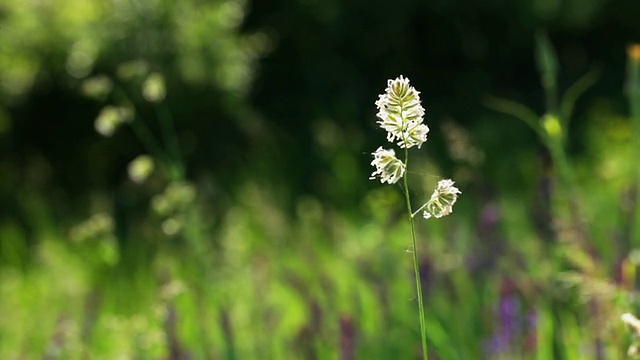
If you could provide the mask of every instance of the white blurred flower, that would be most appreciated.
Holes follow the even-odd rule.
[[[99,75],[87,79],[83,81],[81,85],[81,89],[84,95],[93,98],[100,99],[105,97],[112,91],[113,87],[113,83],[109,77],[103,75]]]
[[[428,219],[432,217],[439,218],[450,214],[459,194],[461,194],[460,190],[454,186],[454,180],[446,179],[439,182],[430,199],[424,207],[425,209],[423,213],[424,218]]]
[[[116,70],[116,73],[119,78],[124,81],[129,81],[135,78],[145,76],[149,71],[149,65],[146,61],[142,60],[134,60],[119,64]]]
[[[130,179],[134,182],[138,184],[144,182],[153,171],[155,167],[155,164],[153,158],[147,155],[140,155],[130,162],[128,166],[128,174]]]
[[[133,117],[133,112],[130,108],[124,107],[106,106],[101,111],[95,121],[94,126],[97,132],[106,137],[110,137],[120,125],[120,124],[132,121]]]
[[[167,235],[171,236],[175,235],[181,230],[182,226],[182,225],[179,221],[174,218],[169,218],[167,219],[166,219],[162,222],[161,227],[162,231]]]
[[[640,321],[637,317],[630,313],[626,313],[621,316],[622,321],[626,324],[632,329],[636,332],[636,334],[640,335]]]
[[[152,102],[158,102],[164,99],[166,95],[166,90],[164,77],[158,73],[151,73],[147,78],[143,84],[142,88],[143,96],[147,101]]]
[[[427,140],[428,126],[422,123],[425,111],[421,104],[419,93],[415,88],[409,85],[409,78],[404,78],[402,75],[394,80],[388,80],[384,95],[379,95],[379,99],[375,103],[378,108],[377,118],[379,118],[378,125],[388,132],[387,137],[388,141],[393,142],[397,139],[397,145],[403,148],[409,148],[415,146],[419,148]]]
[[[396,158],[394,150],[387,150],[380,147],[372,154],[374,156],[374,160],[370,163],[377,168],[371,175],[370,179],[375,179],[378,175],[382,183],[386,182],[390,184],[396,183],[403,175],[405,171],[405,166],[400,160]]]

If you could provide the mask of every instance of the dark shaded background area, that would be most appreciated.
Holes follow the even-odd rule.
[[[179,134],[191,149],[186,156],[190,177],[207,172],[226,189],[252,172],[282,190],[285,204],[303,193],[312,193],[345,206],[356,203],[367,188],[368,154],[383,135],[375,129],[374,100],[387,79],[404,73],[421,90],[432,132],[429,153],[445,166],[448,162],[437,127],[446,118],[451,118],[471,132],[489,160],[482,165],[483,181],[510,183],[519,180],[516,174],[502,176],[506,169],[517,166],[509,154],[532,151],[538,146],[527,128],[483,107],[483,97],[489,94],[510,98],[543,109],[539,80],[534,63],[534,32],[546,30],[558,51],[562,70],[561,85],[567,86],[595,66],[603,73],[592,94],[610,94],[618,91],[623,80],[625,46],[636,39],[640,30],[636,16],[640,11],[640,4],[632,1],[589,1],[437,1],[429,2],[401,1],[396,3],[361,1],[260,1],[251,4],[242,29],[247,32],[264,32],[271,40],[271,48],[258,63],[258,71],[247,96],[229,98],[213,85],[185,83],[178,73],[171,23],[163,16],[135,25],[148,33],[127,36],[107,44],[99,56],[93,73],[109,73],[124,60],[141,56],[168,77],[168,104],[176,120]],[[122,182],[123,166],[142,150],[127,133],[108,142],[97,135],[87,119],[94,118],[99,106],[77,94],[62,65],[66,48],[54,42],[52,48],[39,48],[41,67],[31,89],[6,103],[4,109],[13,127],[2,136],[5,179],[4,196],[6,204],[31,161],[47,163],[44,186],[50,190],[61,189],[72,202],[80,201],[93,187],[114,188]],[[313,137],[319,126],[332,126],[337,132],[332,154],[318,147]],[[573,133],[580,133],[580,113],[588,104],[580,103]],[[344,183],[337,179],[339,172],[348,172]],[[331,164],[340,156],[347,157],[343,164]],[[574,136],[574,145],[579,148],[579,136]]]
[[[436,130],[445,117],[450,117],[470,130],[488,153],[485,174],[494,174],[501,161],[511,162],[503,153],[504,148],[532,150],[535,146],[524,127],[488,111],[483,105],[483,98],[489,94],[511,98],[529,104],[540,112],[544,107],[538,74],[534,62],[534,33],[546,29],[558,50],[562,69],[561,87],[566,87],[592,68],[603,69],[601,80],[593,93],[608,94],[620,91],[625,65],[623,50],[638,35],[638,25],[631,14],[639,12],[638,4],[615,2],[560,2],[555,10],[543,8],[557,2],[508,2],[500,1],[478,2],[402,2],[395,6],[368,2],[344,4],[311,1],[306,2],[255,4],[247,24],[271,30],[278,35],[277,50],[262,61],[263,66],[251,98],[269,119],[277,119],[272,126],[299,140],[293,144],[303,150],[309,142],[314,128],[308,125],[318,118],[332,118],[341,128],[365,130],[362,148],[371,149],[381,136],[374,129],[374,109],[372,103],[385,79],[405,73],[422,92],[427,111],[427,121]],[[438,153],[439,160],[445,158],[439,136],[432,136],[430,151]],[[311,160],[300,173],[307,174],[301,184],[308,184],[317,165]],[[308,150],[294,153],[303,158],[310,155]],[[305,163],[300,159],[292,159],[292,163]],[[285,78],[288,86],[278,86]],[[295,15],[286,16],[285,8]],[[582,103],[578,110],[584,110],[586,104]]]

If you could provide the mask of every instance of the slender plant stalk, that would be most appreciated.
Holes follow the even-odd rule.
[[[162,170],[171,176],[171,170],[170,166],[171,160],[171,155],[166,151],[150,129],[137,112],[129,125],[137,138],[141,143],[147,153],[151,155],[157,159],[161,159]],[[116,85],[114,89],[114,101],[123,100],[129,103],[134,103],[130,98],[130,97],[124,89]]]
[[[160,159],[164,159],[168,157],[168,156],[163,149],[159,144],[153,134],[147,126],[141,119],[137,118],[132,121],[130,125],[131,128],[134,132],[137,137],[141,142],[146,151],[150,154]]]
[[[640,120],[640,44],[634,44],[629,47],[628,52],[628,61],[626,85],[626,91],[629,103],[629,109],[635,135],[634,138],[633,151],[636,158],[640,155]],[[631,233],[631,243],[636,247],[640,240],[640,225],[638,221],[640,218],[640,201],[637,200],[640,198],[640,170],[636,167],[632,175],[635,189],[636,205],[633,223]]]
[[[164,142],[168,150],[169,156],[171,159],[171,165],[177,167],[177,174],[172,171],[171,175],[174,180],[180,181],[184,176],[184,166],[181,157],[181,153],[177,137],[177,133],[175,129],[175,125],[171,113],[163,102],[154,106],[160,125]]]
[[[414,270],[416,283],[416,288],[418,301],[421,335],[423,359],[428,360],[428,352],[426,336],[425,310],[424,309],[422,289],[420,277],[418,253],[415,231],[414,218],[411,205],[408,183],[408,177],[404,175],[404,191],[411,230],[412,242],[412,249]],[[405,165],[408,169],[408,150],[405,146]]]

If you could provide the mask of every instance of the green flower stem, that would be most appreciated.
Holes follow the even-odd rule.
[[[164,159],[168,156],[163,150],[154,136],[146,125],[140,118],[135,119],[129,124],[136,136],[141,142],[146,151],[153,156],[159,159]]]
[[[423,358],[424,360],[428,360],[428,353],[426,335],[425,310],[424,309],[422,289],[419,270],[419,264],[417,244],[415,232],[414,218],[411,205],[408,183],[408,175],[403,177],[404,181],[404,191],[412,236],[413,260],[417,294],[418,301],[421,335]],[[405,165],[408,170],[408,150],[405,146]]]
[[[563,141],[559,140],[549,140],[547,146],[551,155],[553,163],[557,167],[559,180],[561,189],[565,198],[560,200],[562,204],[566,202],[571,208],[576,198],[575,189],[570,162],[566,153]]]
[[[155,104],[154,108],[160,124],[163,140],[168,149],[168,151],[172,159],[172,165],[176,167],[176,174],[172,171],[171,175],[176,181],[180,181],[184,176],[184,169],[181,154],[174,123],[171,113],[163,101],[159,104]]]
[[[426,203],[423,205],[422,206],[412,213],[411,214],[411,218],[413,218],[421,211],[426,207],[427,207],[428,203]]]
[[[134,110],[135,117],[129,124],[135,135],[142,144],[146,152],[157,159],[162,160],[160,163],[163,171],[170,175],[171,169],[165,163],[170,160],[170,156],[164,150],[145,122],[135,110],[135,105]],[[113,99],[116,103],[120,102],[133,103],[125,90],[116,84],[113,93]]]

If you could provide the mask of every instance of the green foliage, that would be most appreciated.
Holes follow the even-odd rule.
[[[429,194],[440,175],[455,179],[463,193],[454,214],[437,223],[417,224],[418,259],[425,300],[427,339],[431,355],[441,359],[622,359],[635,339],[620,320],[621,313],[637,313],[639,224],[637,159],[639,146],[638,47],[629,47],[626,65],[623,53],[630,29],[637,29],[637,3],[582,1],[400,2],[395,6],[367,1],[245,1],[75,0],[38,1],[0,0],[0,341],[0,358],[109,359],[113,358],[272,359],[408,359],[420,357],[420,338],[408,225],[403,219],[404,200],[395,188],[381,188],[368,180],[371,149],[383,139],[373,132],[375,94],[388,77],[404,74],[415,80],[422,93],[434,146],[417,154],[407,179],[414,191]]]
[[[4,96],[20,96],[29,91],[43,71],[58,70],[63,66],[72,77],[81,79],[92,73],[95,68],[121,61],[141,60],[140,66],[171,67],[187,82],[214,83],[229,91],[245,91],[251,79],[256,57],[266,48],[267,40],[263,35],[238,36],[237,31],[245,15],[246,6],[243,1],[214,1],[205,6],[193,1],[184,1],[176,3],[157,1],[95,1],[61,0],[40,3],[7,0],[2,3],[2,21],[0,76]],[[121,68],[121,75],[132,74],[134,63],[127,68]]]

